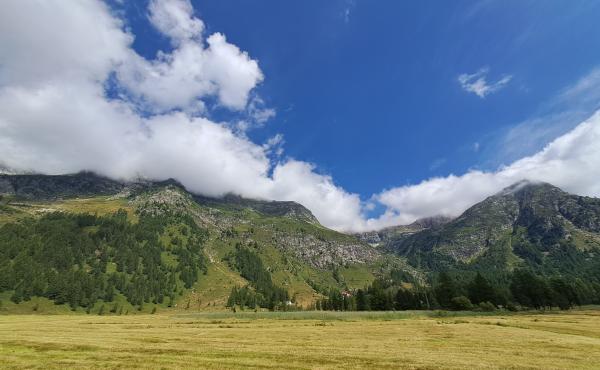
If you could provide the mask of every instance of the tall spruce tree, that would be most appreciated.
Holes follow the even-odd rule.
[[[456,286],[454,281],[448,272],[444,271],[439,274],[436,285],[435,290],[435,295],[438,302],[441,307],[446,308],[452,308],[452,299],[458,295]]]

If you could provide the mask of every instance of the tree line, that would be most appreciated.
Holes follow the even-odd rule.
[[[504,308],[509,310],[557,308],[568,309],[577,305],[600,303],[600,284],[593,282],[586,282],[581,279],[561,276],[546,276],[537,274],[528,269],[516,269],[505,281],[491,279],[478,272],[469,280],[460,277],[465,271],[441,272],[427,285],[421,285],[415,282],[411,284],[393,277],[376,279],[372,284],[362,289],[349,290],[329,289],[324,298],[317,301],[314,308],[320,310],[353,311],[384,310],[410,310],[433,309],[464,310],[477,310],[490,311],[499,308]]]

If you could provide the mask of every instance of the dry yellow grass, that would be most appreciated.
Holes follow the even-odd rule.
[[[448,368],[522,368],[539,369],[562,368],[600,368],[600,311],[582,311],[538,315],[476,316],[445,318],[416,317],[396,320],[375,320],[353,313],[330,316],[330,320],[314,320],[314,315],[291,315],[285,319],[285,315],[246,314],[233,317],[222,314],[110,316],[60,315],[0,316],[0,363],[3,368],[194,368],[414,368],[425,369]]]
[[[137,217],[132,206],[128,202],[126,198],[116,198],[105,196],[98,196],[90,198],[75,198],[50,202],[24,201],[12,202],[0,209],[0,225],[8,222],[12,222],[25,217],[34,217],[42,215],[46,213],[59,211],[62,212],[83,213],[96,214],[101,216],[114,213],[121,209],[125,210],[128,214],[129,219],[133,222],[137,222]]]

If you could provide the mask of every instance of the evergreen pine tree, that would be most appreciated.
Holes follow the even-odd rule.
[[[356,295],[356,309],[359,311],[365,311],[369,309],[368,300],[366,295],[363,289],[358,289]]]
[[[476,304],[483,302],[488,302],[497,303],[497,295],[493,286],[489,283],[487,279],[478,272],[473,281],[469,284],[468,289],[468,297],[471,303]]]
[[[454,282],[452,278],[449,273],[444,271],[439,274],[437,284],[435,288],[435,295],[438,302],[441,307],[446,308],[452,308],[452,299],[458,295],[456,287]]]

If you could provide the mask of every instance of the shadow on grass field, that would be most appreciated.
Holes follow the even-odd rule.
[[[559,368],[597,368],[600,363],[600,310],[583,309],[566,312],[503,314],[416,312],[372,312],[356,313],[306,312],[270,313],[264,312],[136,315],[121,316],[71,315],[0,315],[0,363],[3,368],[257,368],[287,368],[298,369],[321,368],[518,368],[538,369]]]

